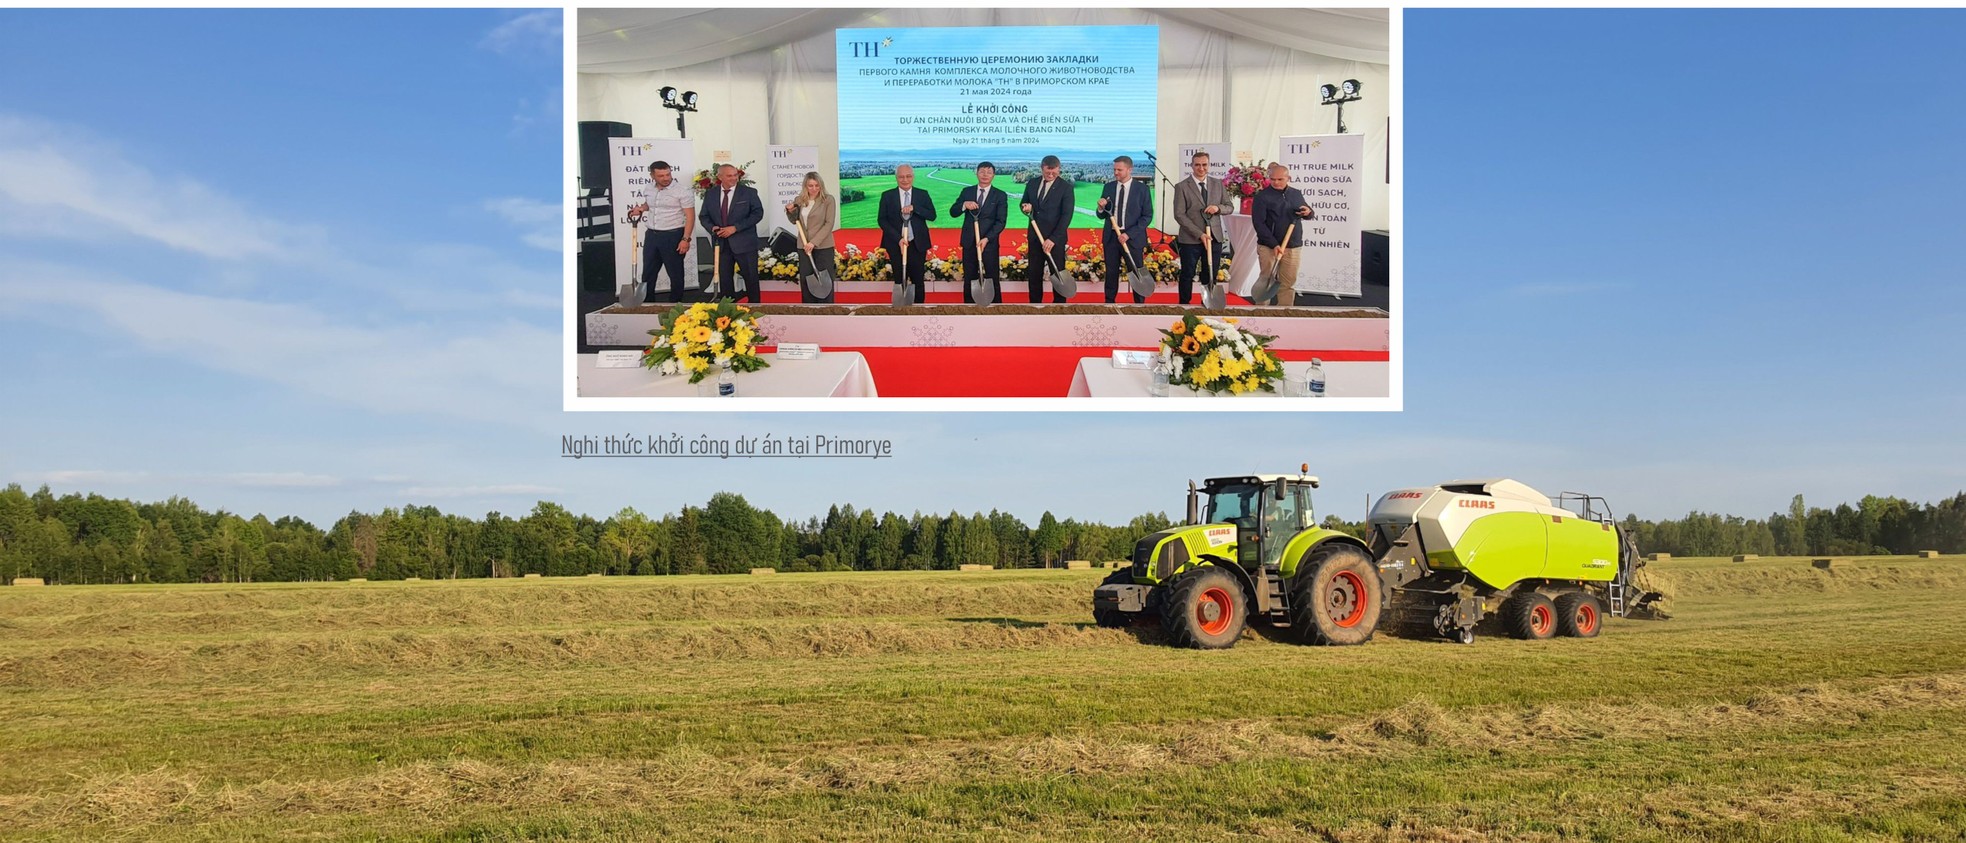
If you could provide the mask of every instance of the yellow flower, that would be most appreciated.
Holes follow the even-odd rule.
[[[705,326],[696,326],[688,331],[688,339],[693,342],[701,343],[706,342],[710,339],[713,333],[709,327]]]
[[[1183,339],[1180,346],[1182,353],[1190,355],[1197,353],[1200,349],[1200,344],[1193,335]]]
[[[1177,320],[1171,327],[1170,332],[1177,336],[1183,335],[1186,331],[1185,322],[1182,320]]]
[[[719,316],[715,322],[717,329],[722,330],[729,327],[731,320],[729,316]]]
[[[1194,338],[1203,343],[1209,342],[1215,337],[1215,333],[1209,326],[1204,323],[1199,323],[1195,326],[1194,333]]]
[[[1239,321],[1238,318],[1232,317],[1228,317],[1222,320],[1229,324],[1238,324]]]

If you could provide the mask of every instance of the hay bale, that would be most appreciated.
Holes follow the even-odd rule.
[[[1093,566],[1091,562],[1084,560],[1073,560],[1065,562],[1065,568],[1069,570],[1080,570],[1089,569]]]
[[[994,569],[994,565],[966,564],[962,564],[958,566],[958,571],[989,571]]]
[[[542,575],[538,573],[527,573],[523,575],[523,579],[538,579],[542,578]]]
[[[46,585],[45,579],[37,577],[18,577],[13,580],[12,585],[18,587],[40,587]]]
[[[368,581],[367,578],[357,577],[355,578],[350,578],[347,582],[354,583],[365,583]]]
[[[753,576],[772,575],[776,573],[775,569],[767,567],[762,568],[753,568],[749,569],[749,574]]]
[[[1835,561],[1833,558],[1817,558],[1812,560],[1812,565],[1816,568],[1826,570],[1831,569]]]
[[[423,581],[421,577],[412,576],[404,578],[404,582],[418,582]]]
[[[1919,558],[1934,559],[1939,558],[1941,552],[1934,550],[1922,550],[1917,553]]]
[[[1651,561],[1664,561],[1672,559],[1672,554],[1668,553],[1655,553],[1657,552],[1647,555],[1647,559]]]
[[[1740,554],[1733,557],[1733,561],[1737,563],[1760,559],[1757,554]]]
[[[604,575],[600,573],[589,573],[584,576],[592,578],[602,577]]]

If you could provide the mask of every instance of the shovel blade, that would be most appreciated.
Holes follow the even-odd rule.
[[[1226,291],[1223,285],[1218,283],[1205,286],[1202,295],[1202,301],[1205,309],[1216,310],[1224,309],[1226,305]]]
[[[1054,294],[1067,300],[1071,299],[1076,293],[1076,278],[1070,272],[1063,270],[1054,270],[1050,277],[1051,286]]]
[[[1144,300],[1153,294],[1156,285],[1154,281],[1145,269],[1134,269],[1129,274],[1129,281],[1131,289],[1137,299]]]

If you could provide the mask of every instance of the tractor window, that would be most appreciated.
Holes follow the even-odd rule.
[[[1259,509],[1262,490],[1261,486],[1254,484],[1236,484],[1219,487],[1211,493],[1207,518],[1207,523],[1234,523],[1245,529],[1255,529],[1254,516]]]

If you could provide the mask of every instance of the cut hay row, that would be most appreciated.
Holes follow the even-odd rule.
[[[220,781],[167,766],[136,772],[107,773],[0,798],[0,822],[22,829],[91,828],[128,833],[138,828],[398,810],[427,815],[453,814],[474,809],[519,810],[547,806],[598,809],[673,810],[678,802],[724,800],[745,803],[799,793],[863,793],[1057,777],[1158,776],[1273,759],[1377,765],[1439,753],[1515,753],[1529,759],[1578,740],[1621,745],[1679,741],[1740,742],[1765,734],[1856,727],[1886,713],[1911,717],[1966,710],[1966,673],[1749,691],[1724,701],[1682,706],[1589,703],[1452,709],[1424,696],[1386,711],[1327,724],[1293,719],[1180,720],[1117,734],[1096,727],[1052,736],[919,742],[889,747],[817,746],[792,753],[721,755],[685,744],[644,759],[582,758],[530,763],[497,763],[463,759],[413,762],[343,779]],[[1902,799],[1931,799],[1966,790],[1966,772],[1933,770],[1923,776],[1889,783]],[[1668,804],[1681,812],[1690,801],[1681,794]]]

